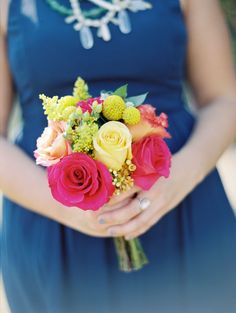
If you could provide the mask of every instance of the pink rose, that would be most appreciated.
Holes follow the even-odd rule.
[[[49,125],[44,130],[41,136],[37,141],[37,150],[34,151],[34,155],[36,159],[36,164],[44,166],[50,166],[60,161],[60,159],[72,152],[70,145],[65,139],[63,135],[65,128],[65,122],[57,122],[49,121]]]
[[[166,114],[162,113],[158,116],[157,116],[155,111],[156,109],[152,106],[148,104],[146,104],[138,107],[138,111],[139,110],[141,115],[141,119],[139,123],[135,125],[129,126],[128,126],[130,131],[132,135],[133,141],[137,141],[144,137],[152,134],[156,134],[162,138],[171,138],[170,134],[165,130],[168,126],[168,118]]]
[[[79,101],[77,104],[77,107],[81,107],[83,113],[85,113],[87,110],[90,114],[92,111],[92,106],[95,101],[99,104],[103,103],[103,102],[100,97],[95,97],[97,98],[90,98],[86,100]]]
[[[100,162],[93,159],[87,155],[82,153],[73,153],[70,155],[65,157],[57,164],[48,168],[48,179],[52,194],[55,199],[61,203],[69,207],[75,206],[83,210],[97,210],[110,200],[110,198],[114,192],[115,188],[112,184],[112,177],[108,169]]]
[[[134,180],[135,184],[144,190],[149,190],[158,179],[163,176],[166,178],[169,176],[171,163],[171,154],[169,149],[167,145],[164,140],[157,135],[152,135],[142,139],[137,142],[133,143],[132,147],[133,157],[132,161],[137,167],[135,171],[132,176]]]

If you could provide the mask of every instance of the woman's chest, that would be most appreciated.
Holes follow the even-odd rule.
[[[183,76],[186,46],[186,31],[179,3],[177,0],[163,0],[151,1],[153,9],[137,12],[128,12],[132,31],[128,34],[123,34],[118,27],[112,23],[108,24],[111,39],[107,42],[98,37],[96,28],[91,27],[91,33],[93,37],[94,45],[91,49],[84,49],[81,44],[80,33],[73,28],[73,24],[65,24],[65,17],[49,5],[46,0],[16,0],[11,3],[9,18],[8,41],[10,64],[16,81],[20,88],[23,74],[23,80],[30,80],[31,84],[42,90],[51,89],[56,85],[71,84],[77,75],[82,76],[88,80],[142,80],[147,79],[153,82],[169,80],[180,80]],[[63,6],[68,7],[69,1],[62,0]]]

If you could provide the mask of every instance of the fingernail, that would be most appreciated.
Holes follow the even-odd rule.
[[[98,221],[99,224],[105,224],[106,222],[104,218],[99,218]]]

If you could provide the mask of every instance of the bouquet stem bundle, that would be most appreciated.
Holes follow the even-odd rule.
[[[118,238],[114,238],[114,241],[117,255],[118,259],[119,265],[120,270],[124,272],[128,272],[140,270],[144,265],[148,264],[148,260],[146,256],[142,246],[139,239],[138,238],[130,239],[132,240],[127,240],[123,237],[116,237]]]

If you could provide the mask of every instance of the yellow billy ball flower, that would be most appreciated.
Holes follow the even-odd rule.
[[[125,109],[125,103],[123,99],[119,96],[115,95],[110,95],[112,96],[108,96],[103,103],[102,114],[103,112],[104,117],[108,119],[109,120],[115,120],[113,121],[120,120],[122,117],[123,113]]]
[[[134,125],[139,123],[141,118],[140,112],[137,108],[133,107],[129,107],[125,109],[123,113],[123,119],[126,124],[130,125]]]

